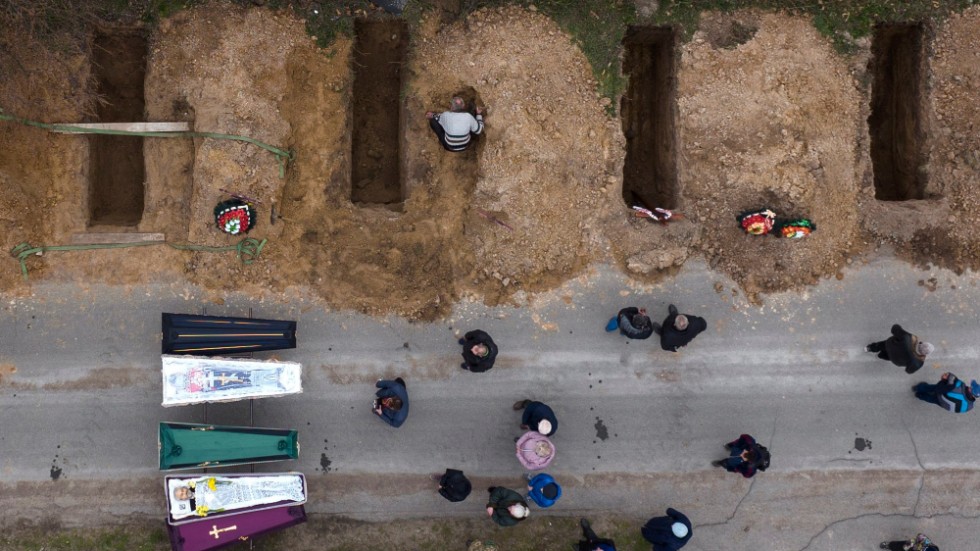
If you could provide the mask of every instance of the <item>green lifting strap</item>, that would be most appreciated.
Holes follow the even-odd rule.
[[[235,245],[219,247],[165,242],[148,242],[69,245],[45,246],[35,247],[26,242],[20,244],[11,249],[10,254],[19,260],[24,280],[29,280],[26,261],[29,256],[50,251],[70,251],[123,248],[147,246],[164,244],[175,249],[182,250],[213,252],[220,252],[237,251],[237,257],[246,265],[252,264],[259,254],[266,243],[266,239],[259,240],[247,237]]]
[[[141,132],[118,130],[86,128],[68,125],[44,123],[4,114],[0,108],[0,121],[9,121],[53,131],[64,131],[81,134],[97,134],[168,138],[183,137],[199,137],[240,141],[252,144],[267,150],[274,154],[278,160],[280,178],[285,177],[285,167],[288,162],[295,159],[295,154],[291,151],[281,149],[252,138],[244,136],[207,132],[180,131],[174,132]]]

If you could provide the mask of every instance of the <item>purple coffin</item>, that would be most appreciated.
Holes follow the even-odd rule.
[[[297,505],[228,515],[201,522],[189,523],[176,526],[166,524],[173,551],[205,551],[223,548],[238,542],[244,542],[257,536],[289,527],[306,521],[307,517],[303,505]]]

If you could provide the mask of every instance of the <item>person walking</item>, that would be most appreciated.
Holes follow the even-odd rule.
[[[461,152],[468,148],[472,140],[484,130],[483,111],[479,106],[475,108],[476,116],[467,111],[466,101],[458,95],[451,98],[450,111],[441,113],[427,112],[426,117],[429,121],[430,127],[437,136],[441,145],[449,152]]]
[[[557,431],[558,423],[555,415],[552,409],[544,403],[525,399],[514,403],[513,410],[523,410],[521,424],[521,428],[525,430],[535,430],[545,436],[552,436]]]
[[[683,514],[671,508],[667,508],[665,517],[653,517],[641,529],[641,533],[645,539],[653,545],[653,551],[677,551],[684,547],[692,536],[692,526],[688,518]]]
[[[877,353],[878,358],[889,361],[898,366],[905,368],[906,373],[911,374],[923,367],[926,356],[934,351],[933,345],[906,331],[898,324],[894,324],[891,329],[892,336],[885,340],[869,344],[865,348],[866,352]]]
[[[513,526],[526,519],[529,514],[529,508],[525,499],[518,493],[505,487],[490,487],[488,491],[490,495],[486,510],[488,515],[499,525],[504,527]]]
[[[464,361],[461,365],[461,368],[472,372],[485,372],[492,368],[499,349],[489,334],[481,330],[473,330],[465,334],[458,342],[463,347],[462,354]]]
[[[880,549],[886,549],[890,551],[940,551],[938,547],[925,535],[919,532],[916,537],[911,540],[906,540],[887,542],[882,542],[878,545]]]
[[[580,541],[577,547],[578,551],[616,551],[615,544],[613,540],[606,538],[599,538],[596,533],[592,530],[590,523],[587,519],[583,518],[579,521],[583,532],[584,540]]]
[[[528,431],[517,440],[516,447],[516,455],[522,465],[529,471],[540,470],[546,468],[551,462],[555,455],[555,447],[547,437],[535,431]]]
[[[973,409],[976,398],[980,393],[980,384],[975,379],[968,385],[951,373],[947,372],[942,375],[940,382],[934,385],[921,382],[913,387],[916,397],[923,401],[941,406],[948,411],[956,413],[964,413]]]
[[[460,502],[466,499],[471,492],[472,488],[470,481],[465,476],[463,472],[459,470],[447,468],[445,472],[442,476],[436,475],[439,484],[438,489],[439,494],[451,502]]]
[[[700,317],[679,313],[675,305],[669,303],[668,310],[669,314],[662,324],[652,323],[653,331],[661,337],[661,346],[663,350],[677,352],[678,348],[685,346],[707,328],[706,321]]]
[[[770,461],[770,454],[767,448],[757,443],[753,437],[747,434],[742,434],[738,439],[724,445],[730,454],[728,458],[712,462],[713,466],[725,468],[728,472],[737,472],[747,479],[755,475],[757,471],[764,471],[768,468]]]
[[[647,315],[645,309],[634,307],[628,307],[620,310],[616,316],[610,319],[606,326],[606,331],[611,332],[619,329],[620,333],[631,339],[647,339],[653,332],[653,326],[650,319]]]
[[[404,380],[400,377],[393,380],[378,380],[376,384],[377,390],[373,406],[374,413],[391,426],[397,428],[401,426],[407,418],[409,410],[409,404],[406,386]]]
[[[538,506],[542,508],[548,508],[555,504],[562,494],[560,487],[551,475],[544,473],[540,473],[532,477],[530,474],[525,474],[525,478],[528,482],[528,497]]]

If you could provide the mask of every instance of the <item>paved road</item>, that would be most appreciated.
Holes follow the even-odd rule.
[[[37,286],[34,298],[4,298],[0,327],[0,371],[17,368],[0,382],[0,492],[6,513],[0,523],[49,516],[68,524],[108,522],[124,513],[164,514],[156,461],[156,423],[162,420],[204,421],[204,407],[161,408],[159,404],[159,317],[160,311],[298,318],[300,347],[277,357],[304,363],[304,394],[274,399],[208,407],[208,422],[275,426],[299,428],[303,453],[296,464],[264,465],[259,470],[297,469],[310,476],[311,512],[377,519],[482,514],[482,488],[493,483],[518,487],[521,468],[513,455],[513,441],[520,433],[512,402],[529,396],[553,404],[560,421],[552,473],[565,485],[566,495],[550,515],[602,510],[643,518],[671,506],[689,513],[697,528],[690,550],[870,549],[883,538],[924,530],[945,549],[972,549],[980,503],[971,496],[980,481],[977,414],[954,415],[914,399],[908,387],[948,369],[965,378],[980,376],[977,341],[979,292],[974,276],[918,270],[896,260],[880,259],[805,292],[769,297],[761,308],[748,304],[730,281],[692,262],[677,277],[653,286],[636,285],[603,267],[521,307],[490,308],[462,302],[449,319],[426,325],[326,311],[307,297],[249,301],[238,295],[211,301],[202,291],[177,285],[131,288]],[[601,331],[606,321],[621,305],[640,304],[663,316],[668,302],[709,319],[709,330],[680,354],[665,353],[653,341],[633,341]],[[884,338],[896,320],[938,347],[921,372],[912,376],[861,351],[865,343]],[[709,467],[728,439],[749,431],[773,451],[772,469],[749,481]],[[399,375],[408,381],[411,415],[401,430],[390,429],[368,413],[375,378]],[[484,375],[460,371],[456,334],[477,326],[491,333],[502,349],[497,367]],[[474,497],[452,506],[434,494],[427,476],[446,467],[462,468],[474,481]]]

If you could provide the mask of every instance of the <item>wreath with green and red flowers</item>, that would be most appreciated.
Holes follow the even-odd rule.
[[[231,199],[218,203],[214,210],[215,222],[219,230],[232,235],[239,235],[247,232],[254,226],[256,219],[256,212],[254,208],[251,204],[239,199]]]

